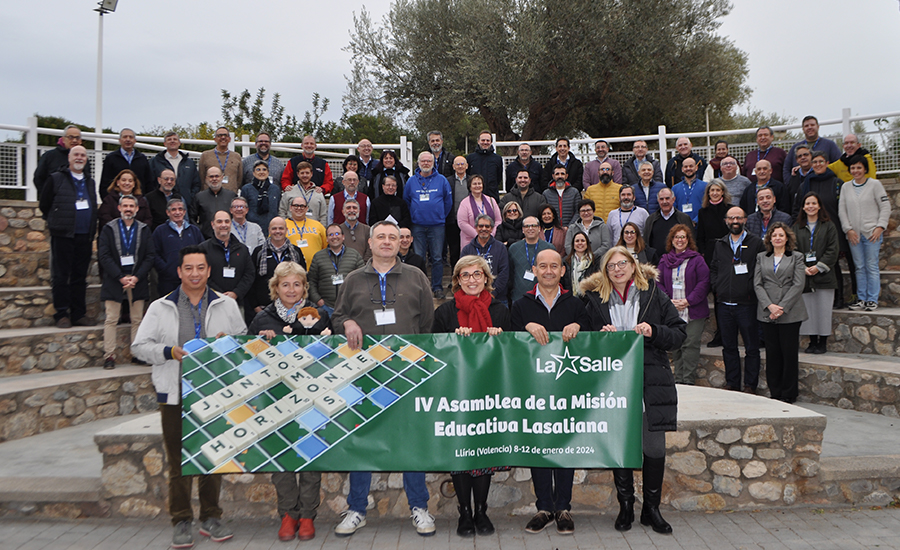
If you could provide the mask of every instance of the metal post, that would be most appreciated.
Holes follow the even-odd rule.
[[[411,168],[411,170],[415,170],[411,162],[411,147],[408,151],[407,142],[407,136],[400,136],[400,149],[399,153],[401,161],[404,165]]]
[[[25,136],[26,145],[25,166],[26,198],[27,201],[37,201],[37,190],[34,184],[33,175],[37,165],[38,158],[37,154],[38,136],[38,119],[35,115],[27,118],[27,124],[29,128]]]
[[[227,148],[231,151],[236,151],[235,142],[236,134],[233,132],[229,132],[231,139]]]
[[[242,157],[245,158],[249,156],[250,156],[250,146],[248,145],[243,145],[242,148]],[[242,137],[241,141],[245,142],[249,142],[250,138],[250,136],[246,134],[243,134]]]
[[[848,135],[852,131],[850,119],[851,115],[851,108],[844,108],[842,111],[842,137]]]
[[[102,78],[103,56],[103,19],[104,11],[98,8],[99,17],[98,30],[97,76],[96,87],[95,124],[95,132],[100,135],[103,132],[102,127]],[[102,165],[103,161],[102,154],[103,144],[99,137],[94,140],[94,156],[93,177],[95,182],[99,182],[102,175]]]
[[[666,139],[666,125],[658,125],[659,145],[659,160],[662,170],[664,171],[668,161]]]

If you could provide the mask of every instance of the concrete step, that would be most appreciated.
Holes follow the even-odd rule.
[[[116,369],[84,368],[72,371],[47,372],[0,379],[0,441],[16,440],[90,422],[94,420],[157,410],[156,395],[151,380],[151,367],[120,365]]]
[[[53,305],[52,291],[50,286],[18,286],[12,287],[0,288],[0,329],[20,329],[34,327],[48,327],[54,324],[53,316],[55,312]],[[100,300],[100,284],[93,284],[88,286],[86,294],[87,315],[100,322],[105,315],[103,306]]]
[[[0,329],[0,378],[40,372],[69,370],[102,366],[105,357],[103,350],[103,326],[101,324],[90,327],[73,327],[69,329],[59,329],[54,326],[16,329]],[[117,330],[116,356],[120,362],[130,361],[131,357],[129,349],[131,340],[130,325],[118,325]]]

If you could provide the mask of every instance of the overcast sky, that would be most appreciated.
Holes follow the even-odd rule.
[[[302,117],[315,90],[332,101],[326,118],[338,120],[350,60],[346,51],[353,14],[363,5],[357,0],[239,2],[235,0],[121,0],[115,13],[105,16],[103,125],[117,129],[127,125],[137,129],[220,120],[220,90],[238,91],[265,87],[269,95],[280,91],[286,111]],[[813,112],[821,119],[840,118],[842,108],[851,107],[855,115],[900,111],[900,60],[900,12],[898,0],[734,0],[734,9],[724,20],[721,31],[749,55],[749,86],[754,90],[749,106],[797,118]],[[31,114],[62,116],[87,125],[94,125],[98,18],[93,0],[43,0],[5,9],[0,44],[0,72],[3,76],[0,124],[24,124]],[[368,0],[365,4],[378,21],[388,9],[390,0]]]

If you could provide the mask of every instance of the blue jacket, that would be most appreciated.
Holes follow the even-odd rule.
[[[280,202],[282,197],[282,191],[279,185],[272,183],[268,183],[268,200],[269,206],[267,214],[259,214],[258,211],[260,192],[251,179],[251,183],[244,184],[241,190],[241,196],[248,200],[248,208],[247,219],[250,221],[259,225],[265,235],[268,235],[268,226],[272,219],[277,216]]]
[[[177,268],[179,264],[179,253],[182,248],[189,245],[198,245],[206,240],[197,226],[192,224],[185,228],[180,237],[176,231],[167,222],[154,229],[152,236],[154,247],[154,266],[158,275],[159,294],[164,295],[172,291],[181,283],[177,273]]]
[[[659,181],[651,181],[651,184],[649,192],[649,201],[645,196],[642,185],[639,183],[632,185],[634,191],[635,201],[635,205],[643,208],[651,214],[655,213],[660,209],[657,197],[658,193],[661,189],[665,188],[665,184]]]
[[[410,177],[405,186],[403,194],[404,201],[408,204],[413,224],[425,226],[443,226],[452,209],[453,204],[452,193],[449,183],[445,177],[434,171],[426,177],[417,169],[414,175]]]
[[[461,256],[470,255],[476,255],[485,259],[490,266],[494,280],[493,286],[494,288],[493,296],[501,301],[506,301],[509,276],[509,261],[507,247],[491,235],[486,246],[482,247],[478,241],[477,237],[461,249]]]
[[[675,196],[675,208],[690,215],[692,220],[696,225],[699,212],[702,206],[704,192],[707,184],[698,178],[694,182],[693,186],[689,190],[687,185],[684,180],[674,186],[672,190]],[[692,204],[686,212],[685,205]]]

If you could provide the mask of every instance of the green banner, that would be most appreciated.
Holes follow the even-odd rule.
[[[604,468],[641,466],[643,338],[635,333],[583,332],[566,344],[559,333],[551,333],[550,343],[541,347],[527,332],[507,332],[493,338],[483,333],[465,337],[449,334],[365,336],[363,350],[350,350],[344,337],[280,336],[270,341],[252,335],[188,341],[182,371],[183,429],[182,474],[296,471],[451,471],[503,466]]]

